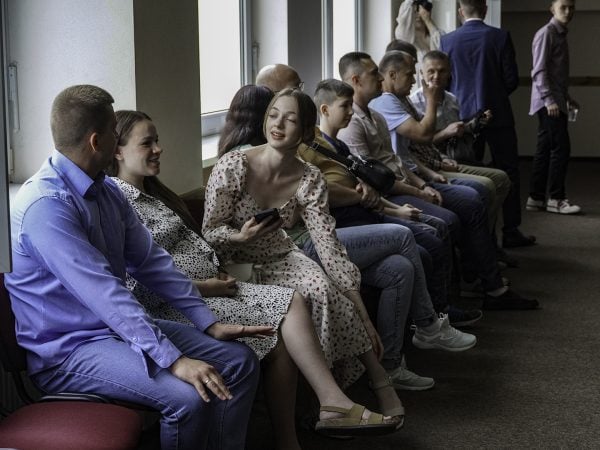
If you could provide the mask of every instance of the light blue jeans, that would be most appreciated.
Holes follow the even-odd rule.
[[[384,346],[383,366],[389,370],[400,365],[402,358],[402,349],[406,322],[409,314],[417,326],[426,326],[431,324],[436,316],[428,291],[424,271],[412,231],[399,224],[374,224],[368,225],[336,229],[339,240],[346,248],[351,261],[360,268],[363,283],[381,290],[378,307],[377,328]],[[303,251],[316,262],[321,263],[312,241],[308,240],[303,247]]]
[[[182,353],[191,358],[198,359],[214,366],[224,379],[233,396],[232,400],[222,401],[210,393],[211,400],[208,404],[202,400],[194,386],[177,378],[166,369],[161,370],[153,377],[148,376],[144,359],[118,337],[91,341],[76,348],[62,364],[33,376],[34,381],[45,391],[53,393],[66,391],[98,394],[117,400],[135,403],[153,408],[161,413],[161,449],[217,449],[244,450],[246,430],[259,377],[259,364],[253,351],[242,343],[218,341],[193,327],[170,321],[156,320],[157,324]]]

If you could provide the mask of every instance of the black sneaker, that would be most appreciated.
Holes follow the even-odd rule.
[[[536,240],[535,236],[527,236],[523,234],[517,229],[503,234],[503,248],[512,248],[519,247],[530,246],[535,244]]]
[[[503,293],[503,294],[496,297],[486,294],[483,303],[483,310],[528,310],[537,309],[539,306],[539,302],[535,299],[526,299],[510,289]]]
[[[480,320],[482,318],[483,314],[481,310],[464,310],[457,308],[453,306],[449,306],[448,316],[450,323],[453,327],[462,327],[469,326]]]
[[[506,251],[501,248],[497,248],[496,251],[496,255],[497,261],[506,264],[507,267],[513,268],[517,268],[519,267],[519,263],[517,259],[509,255]]]

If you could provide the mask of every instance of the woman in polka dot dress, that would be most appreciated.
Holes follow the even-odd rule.
[[[290,287],[298,291],[309,303],[314,325],[327,361],[334,367],[338,381],[345,386],[356,380],[365,367],[373,385],[382,411],[386,414],[402,411],[401,403],[378,359],[383,351],[381,341],[367,313],[359,293],[360,271],[349,260],[335,233],[335,223],[328,210],[326,183],[319,169],[296,158],[297,147],[303,143],[313,142],[316,119],[316,108],[309,96],[296,89],[285,89],[276,95],[267,109],[264,126],[267,144],[244,151],[233,151],[221,157],[213,169],[207,187],[203,228],[204,236],[225,263],[253,263],[255,271],[261,283]],[[303,254],[281,227],[290,228],[299,220],[303,220],[311,235],[326,273],[313,261]],[[279,210],[279,220],[258,222],[254,217],[259,211],[274,207]]]

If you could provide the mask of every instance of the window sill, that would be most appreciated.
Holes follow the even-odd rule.
[[[202,167],[207,168],[211,167],[217,162],[218,144],[220,134],[211,135],[202,137]]]

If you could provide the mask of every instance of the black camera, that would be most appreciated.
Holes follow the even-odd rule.
[[[433,8],[433,4],[431,1],[427,0],[413,0],[413,4],[422,7],[428,11],[431,12],[432,8]]]

